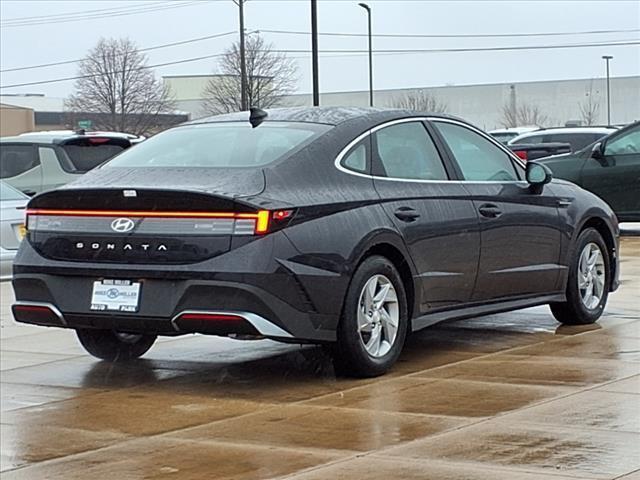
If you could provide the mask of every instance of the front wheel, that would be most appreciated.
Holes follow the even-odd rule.
[[[591,324],[597,321],[603,312],[607,301],[610,288],[610,265],[607,247],[600,234],[594,228],[587,228],[579,235],[574,253],[570,263],[566,291],[566,302],[550,304],[551,310],[555,318],[560,322],[567,325],[580,325]]]
[[[404,285],[396,269],[390,261],[380,256],[372,256],[363,261],[354,274],[346,296],[342,316],[337,333],[337,344],[335,350],[336,367],[339,371],[348,375],[363,377],[373,377],[385,373],[396,361],[403,347],[408,327],[408,312]]]
[[[148,351],[156,340],[156,336],[152,335],[133,334],[108,330],[86,329],[77,329],[76,331],[79,341],[88,353],[100,359],[112,362],[124,362],[138,358]]]

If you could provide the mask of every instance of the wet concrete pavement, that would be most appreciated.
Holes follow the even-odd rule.
[[[385,478],[448,480],[565,479],[640,479],[640,237],[623,239],[622,288],[611,296],[606,314],[597,326],[561,327],[544,307],[435,326],[411,337],[395,370],[382,378],[367,380],[336,378],[329,358],[321,348],[277,344],[269,341],[244,342],[201,336],[161,339],[141,361],[128,365],[109,365],[86,355],[71,332],[15,324],[10,316],[11,288],[6,282],[1,285],[1,479],[248,479],[289,478],[299,480]]]

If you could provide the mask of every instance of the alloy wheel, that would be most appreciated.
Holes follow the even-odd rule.
[[[360,295],[357,316],[358,331],[360,339],[365,349],[371,357],[378,358],[387,354],[393,346],[397,337],[400,314],[397,293],[392,283],[386,276],[378,274],[370,278],[365,284]]]
[[[604,294],[604,290],[606,282],[606,271],[604,259],[600,247],[595,243],[591,242],[584,247],[580,256],[579,261],[577,278],[578,284],[578,288],[583,305],[590,310],[595,309],[599,304]]]

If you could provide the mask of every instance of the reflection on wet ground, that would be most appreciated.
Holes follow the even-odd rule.
[[[390,374],[379,379],[359,380],[337,377],[326,350],[311,346],[282,345],[267,341],[246,342],[199,336],[162,339],[143,360],[124,366],[99,362],[84,354],[72,332],[17,325],[9,312],[11,293],[8,283],[1,284],[1,466],[3,479],[165,479],[337,479],[382,478],[466,480],[640,478],[640,237],[624,239],[622,246],[622,288],[612,296],[605,316],[596,326],[560,327],[545,307],[437,325],[411,337],[398,364]]]

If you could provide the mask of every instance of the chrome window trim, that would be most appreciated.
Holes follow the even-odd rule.
[[[452,119],[437,117],[407,117],[386,122],[376,126],[358,136],[339,152],[334,162],[335,167],[341,172],[360,177],[377,180],[403,182],[418,183],[444,183],[467,184],[479,183],[486,184],[529,184],[524,180],[493,181],[467,180],[427,180],[403,178],[393,178],[367,174],[356,172],[347,168],[342,165],[342,161],[349,151],[358,143],[380,129],[399,124],[412,122],[435,121],[454,124],[471,130],[479,134],[501,150],[512,160],[524,169],[526,169],[525,163],[510,150],[486,133],[475,127]]]

